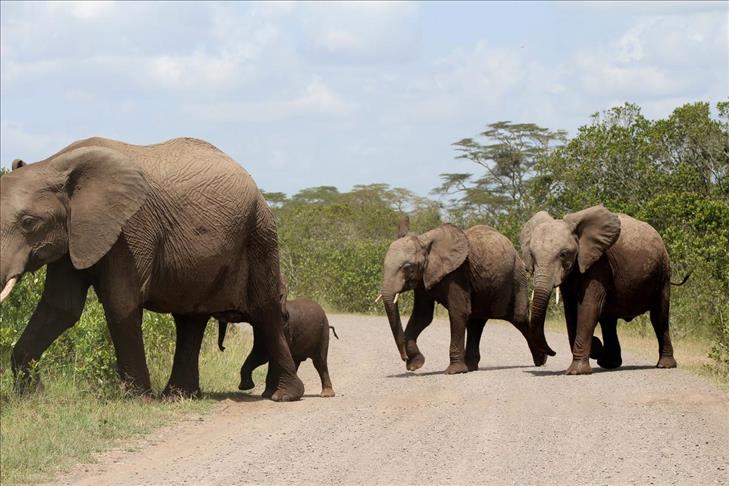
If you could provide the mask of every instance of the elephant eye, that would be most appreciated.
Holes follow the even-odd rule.
[[[26,215],[20,218],[20,225],[23,230],[28,231],[32,230],[35,226],[37,219],[32,216],[28,215]]]
[[[560,251],[559,256],[563,259],[567,257],[568,256],[568,252],[565,248],[564,250]]]

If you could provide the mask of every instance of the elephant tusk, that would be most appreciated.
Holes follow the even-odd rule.
[[[531,295],[529,300],[531,301],[529,302],[533,301],[534,295],[534,290],[532,290]]]
[[[4,301],[9,295],[17,282],[17,277],[12,277],[5,285],[5,286],[0,294],[0,302]]]
[[[560,295],[560,286],[556,287],[555,292],[556,304],[559,305]]]
[[[397,302],[399,297],[399,293],[400,292],[396,293],[393,303],[396,304],[397,304]]]
[[[379,294],[375,300],[374,303],[376,303],[380,301],[382,297],[382,294]]]

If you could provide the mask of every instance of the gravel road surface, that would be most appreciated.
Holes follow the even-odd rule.
[[[655,360],[625,355],[623,368],[605,373],[596,367],[592,376],[564,376],[571,359],[565,334],[548,334],[548,340],[557,353],[543,368],[533,368],[526,344],[514,328],[502,322],[488,322],[481,344],[481,370],[466,374],[449,376],[441,374],[448,364],[449,329],[447,320],[437,319],[422,335],[419,343],[427,362],[417,373],[408,373],[400,360],[385,318],[347,315],[329,316],[341,339],[331,339],[329,365],[336,398],[319,398],[320,384],[311,362],[303,363],[299,373],[307,388],[304,400],[283,405],[244,394],[223,400],[214,413],[163,428],[146,439],[131,453],[123,448],[101,455],[94,465],[79,465],[58,484],[188,484],[192,485],[277,484],[684,484],[696,485],[729,484],[729,396],[682,369],[660,370],[653,368]]]

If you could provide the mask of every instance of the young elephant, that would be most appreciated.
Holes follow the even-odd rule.
[[[444,224],[421,235],[409,235],[407,218],[400,225],[399,239],[392,243],[385,257],[381,295],[396,344],[408,371],[414,371],[423,366],[425,359],[417,345],[418,336],[432,322],[435,303],[440,303],[448,309],[451,331],[450,364],[445,373],[451,374],[477,370],[480,359],[479,344],[485,322],[490,318],[507,320],[513,324],[527,340],[535,365],[540,366],[546,362],[546,354],[555,355],[545,342],[535,343],[528,331],[528,304],[527,275],[523,264],[512,244],[506,237],[491,227],[479,225],[463,231],[450,224]],[[399,293],[414,290],[414,306],[407,328],[403,331],[397,302]]]
[[[322,390],[320,397],[331,397],[335,396],[328,370],[327,360],[329,341],[329,329],[333,331],[338,340],[335,328],[329,325],[328,320],[324,311],[319,304],[309,299],[304,298],[286,301],[284,331],[297,371],[301,362],[311,358],[321,380]],[[240,390],[248,390],[255,386],[252,377],[252,372],[261,365],[269,361],[269,356],[254,335],[254,342],[253,347],[241,370],[241,379]],[[227,321],[219,320],[219,329],[218,344],[221,351],[225,349],[223,344],[227,328]]]
[[[594,358],[602,368],[612,369],[622,365],[621,350],[616,331],[617,319],[631,320],[644,312],[648,312],[659,344],[658,368],[676,368],[669,331],[670,261],[662,239],[655,229],[648,224],[623,214],[612,213],[603,206],[595,206],[554,220],[546,211],[537,212],[523,227],[520,238],[523,258],[529,271],[534,274],[534,296],[531,309],[531,326],[534,333],[544,339],[544,323],[547,305],[553,288],[562,289],[569,341],[574,359],[566,373],[571,375],[592,373],[588,358]],[[593,334],[598,321],[601,325],[605,347]]]

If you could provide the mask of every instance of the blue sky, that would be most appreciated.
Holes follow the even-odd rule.
[[[246,167],[263,189],[291,194],[305,187],[330,184],[347,191],[354,184],[384,182],[426,194],[439,183],[439,173],[472,171],[477,168],[455,158],[452,142],[478,133],[486,124],[501,120],[528,122],[573,133],[596,112],[627,101],[638,103],[649,117],[664,117],[687,101],[717,101],[729,98],[729,2],[700,3],[572,3],[403,3],[132,3],[2,2],[0,32],[0,161],[5,168],[15,158],[37,161],[79,138],[97,135],[139,144],[155,143],[178,136],[193,136],[211,141]]]

